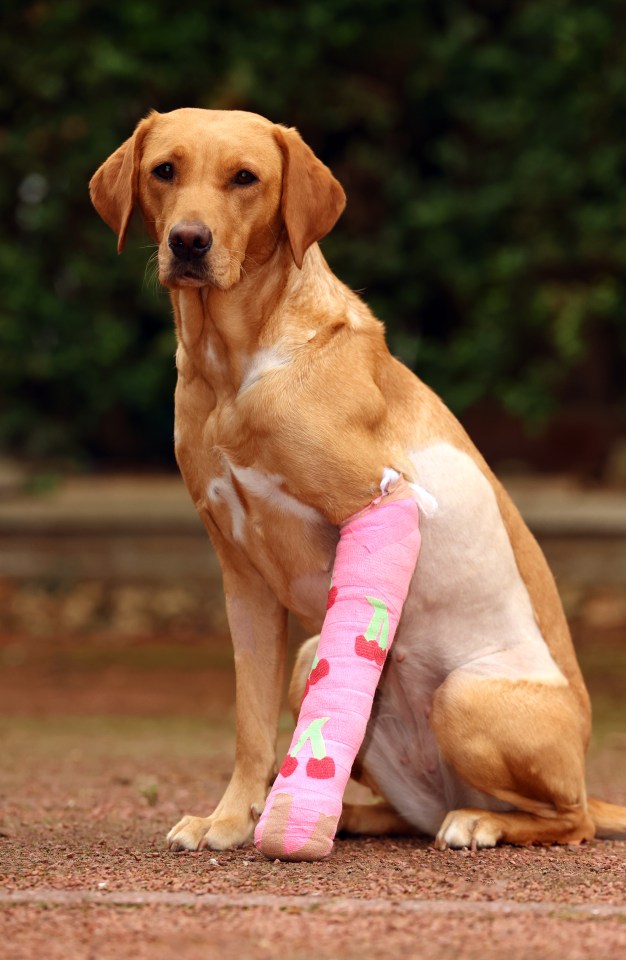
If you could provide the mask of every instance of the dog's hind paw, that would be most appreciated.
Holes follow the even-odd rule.
[[[244,845],[251,841],[254,828],[254,820],[251,814],[244,823],[240,818],[211,816],[205,818],[187,815],[180,820],[169,832],[166,839],[169,849],[173,851],[210,849],[215,850],[223,850]]]
[[[445,818],[435,840],[435,847],[440,850],[469,848],[473,850],[496,846],[502,835],[501,825],[491,817],[488,811],[476,809],[461,809],[450,812]]]

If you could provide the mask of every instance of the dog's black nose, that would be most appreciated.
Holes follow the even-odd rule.
[[[212,246],[212,233],[205,224],[198,222],[182,222],[177,224],[171,229],[168,239],[168,244],[175,257],[184,261],[202,259]]]

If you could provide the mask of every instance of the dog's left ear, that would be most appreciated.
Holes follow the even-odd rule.
[[[118,236],[118,253],[123,252],[127,232],[138,192],[140,162],[144,138],[153,123],[156,114],[152,113],[149,117],[139,122],[133,135],[120,146],[99,168],[91,179],[89,186],[92,203],[104,221]]]
[[[346,198],[344,190],[329,170],[305,143],[295,129],[275,125],[273,134],[283,154],[284,162],[282,193],[282,213],[293,257],[297,266],[301,269],[305,252],[311,245],[324,237],[332,228],[345,208]]]

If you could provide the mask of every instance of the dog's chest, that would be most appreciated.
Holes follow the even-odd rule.
[[[317,630],[322,622],[338,533],[316,510],[298,500],[289,491],[279,469],[247,465],[241,453],[247,425],[233,412],[234,402],[228,398],[219,398],[208,383],[200,379],[179,377],[176,392],[175,446],[179,467],[197,510],[214,538],[217,533],[231,555],[245,555],[264,578],[283,604],[308,625]]]

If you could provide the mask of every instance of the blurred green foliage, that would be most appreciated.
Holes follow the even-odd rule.
[[[5,449],[36,457],[64,456],[139,460],[169,454],[172,430],[173,338],[167,297],[143,270],[152,250],[139,231],[118,260],[113,236],[90,207],[86,186],[91,174],[148,110],[190,106],[251,109],[298,128],[346,186],[350,206],[324,249],[335,271],[363,295],[388,326],[392,348],[459,412],[487,398],[531,423],[543,421],[559,403],[617,404],[625,400],[626,139],[622,130],[626,109],[626,7],[618,0],[337,0],[206,2],[189,6],[168,0],[42,0],[4,4],[0,46],[3,80],[0,89],[0,202],[5,229],[0,243],[1,309],[0,338],[0,442]]]

